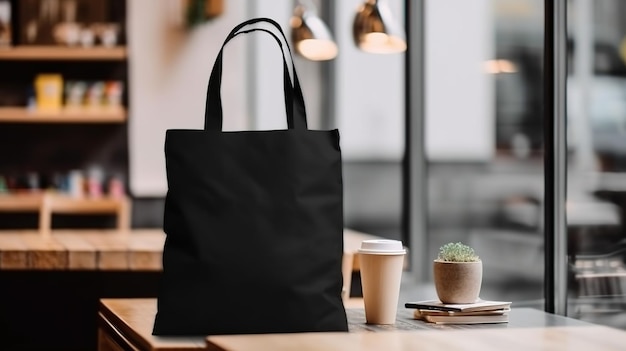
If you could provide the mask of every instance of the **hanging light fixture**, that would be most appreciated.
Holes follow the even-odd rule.
[[[292,40],[296,53],[307,59],[315,61],[322,61],[334,59],[337,55],[338,49],[328,28],[321,18],[315,12],[313,4],[309,1],[307,6],[299,4],[294,11],[294,15],[291,19],[291,32]]]
[[[404,32],[395,19],[394,19],[386,0],[366,0],[358,10],[353,23],[353,33],[355,44],[362,50],[366,52],[383,54],[390,53],[398,53],[406,51],[406,42]]]

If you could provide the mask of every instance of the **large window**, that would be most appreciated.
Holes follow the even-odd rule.
[[[429,267],[440,245],[453,240],[471,244],[483,260],[484,272],[482,298],[512,300],[519,306],[544,307],[544,120],[544,0],[477,0],[470,3],[462,0],[424,0],[424,13],[408,12],[424,18],[408,18],[423,22],[423,56],[409,60],[409,73],[413,64],[424,66],[423,83],[409,85],[422,87],[424,108],[411,108],[424,116],[409,115],[409,119],[423,118],[423,129],[410,137],[423,140],[425,161],[413,156],[425,169],[423,185],[426,196],[423,225],[426,235],[414,235],[421,241],[412,243],[413,248],[427,245],[418,261],[422,267]],[[623,223],[626,212],[626,85],[626,26],[619,16],[626,11],[626,3],[618,0],[577,0],[568,2],[568,35],[567,128],[568,184],[565,210],[566,218],[568,316],[626,328],[624,308],[626,289],[626,248]],[[422,271],[426,282],[431,281],[428,268]]]

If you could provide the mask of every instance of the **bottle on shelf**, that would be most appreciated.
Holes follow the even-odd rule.
[[[11,2],[7,0],[2,0],[0,3],[0,48],[10,47],[12,43],[11,18]]]
[[[87,193],[89,197],[94,198],[101,198],[103,194],[102,184],[104,177],[104,173],[102,169],[97,166],[92,166],[87,172]]]
[[[118,175],[114,175],[109,179],[108,186],[108,193],[111,198],[120,199],[124,197],[125,195],[125,189],[124,184],[120,176]]]
[[[73,170],[69,172],[68,179],[68,191],[71,196],[76,198],[80,198],[84,196],[84,190],[85,182],[83,172],[79,170]]]
[[[6,193],[9,191],[7,182],[4,176],[0,175],[0,194]]]
[[[57,112],[61,110],[62,105],[63,83],[63,77],[59,74],[38,74],[35,80],[36,103],[38,110],[44,112]]]

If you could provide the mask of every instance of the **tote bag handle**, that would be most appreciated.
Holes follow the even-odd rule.
[[[298,102],[294,107],[301,107],[304,109],[305,104],[299,80],[294,64],[292,53],[285,34],[283,31],[281,26],[275,21],[269,18],[260,17],[262,18],[257,18],[246,21],[233,28],[225,41],[227,42],[231,40],[231,38],[241,33],[239,31],[244,27],[261,22],[268,23],[278,30],[282,37],[287,47],[290,57],[292,66],[292,70],[294,77],[294,82],[293,86],[295,87],[296,95]],[[272,35],[280,47],[284,57],[285,54],[283,49],[282,42],[279,38],[268,30],[263,30]],[[306,117],[305,110],[301,114]],[[306,118],[305,121],[306,124]]]
[[[227,42],[239,35],[257,31],[262,31],[271,35],[278,44],[281,50],[283,57],[283,77],[285,105],[287,112],[288,129],[293,129],[294,127],[293,109],[295,109],[295,115],[299,115],[300,120],[304,121],[303,129],[307,128],[306,112],[304,100],[302,91],[297,73],[293,64],[293,58],[291,57],[292,61],[292,70],[294,73],[294,87],[292,87],[288,69],[284,59],[285,54],[283,44],[279,37],[269,30],[262,28],[255,28],[247,30],[243,30],[236,33],[231,33],[233,37],[228,37]],[[287,46],[290,56],[291,56],[291,52],[289,46]],[[294,90],[296,100],[294,104]],[[287,106],[293,106],[290,110]],[[283,34],[283,38],[286,42],[286,39]]]
[[[284,95],[288,129],[307,129],[306,111],[302,91],[296,71],[288,42],[284,33],[279,24],[269,18],[256,18],[244,22],[234,28],[226,38],[219,52],[212,70],[207,91],[207,95],[205,113],[205,130],[222,130],[223,115],[221,97],[221,86],[223,54],[223,49],[228,42],[240,34],[245,34],[256,31],[262,31],[271,35],[278,43],[282,53],[283,63],[283,89]],[[254,24],[259,22],[266,22],[276,27],[285,41],[291,61],[294,80],[294,85],[292,85],[282,43],[278,36],[266,29],[261,28],[257,28],[241,31],[243,27]]]

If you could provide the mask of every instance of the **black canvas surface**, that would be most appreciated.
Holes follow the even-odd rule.
[[[154,335],[198,335],[338,331],[348,331],[345,311],[341,300],[343,239],[342,173],[338,131],[308,130],[304,103],[298,78],[292,63],[294,85],[290,80],[287,61],[283,58],[285,99],[288,130],[222,132],[222,112],[220,90],[222,75],[223,45],[214,64],[208,87],[204,130],[167,130],[165,148],[168,188],[164,217],[164,230],[167,235],[163,255],[163,274],[158,299],[158,308],[153,331]],[[247,21],[235,27],[225,40],[224,45],[238,35],[254,31],[269,33],[278,40],[277,36],[258,26],[264,23],[274,26],[285,41],[280,47],[287,56],[291,54],[280,26],[271,19],[260,18]]]

